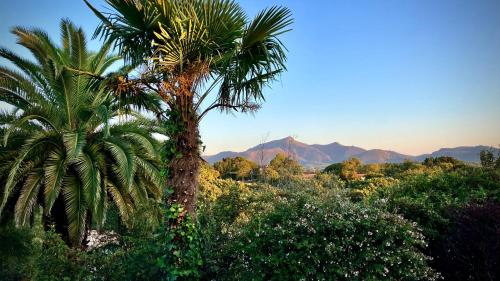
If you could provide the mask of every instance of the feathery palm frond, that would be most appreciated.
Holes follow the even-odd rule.
[[[79,245],[90,218],[99,227],[105,220],[108,201],[117,204],[125,224],[135,206],[150,198],[161,199],[161,181],[158,168],[157,142],[152,138],[151,133],[159,130],[152,121],[141,116],[136,110],[145,110],[149,108],[161,111],[158,97],[144,93],[134,99],[122,99],[134,95],[126,92],[119,98],[108,86],[106,76],[110,66],[121,58],[110,54],[111,44],[105,44],[96,52],[89,52],[86,47],[84,32],[65,19],[61,23],[61,42],[58,46],[42,31],[36,29],[14,28],[13,33],[18,37],[18,42],[29,50],[35,57],[35,61],[26,60],[5,49],[0,49],[0,56],[12,62],[18,70],[0,67],[0,101],[10,104],[15,109],[0,112],[0,136],[2,143],[0,147],[0,182],[3,186],[0,197],[0,216],[13,194],[18,194],[13,215],[18,226],[29,224],[36,204],[41,203],[47,216],[53,216],[53,205],[59,200],[63,203],[68,224],[67,236],[73,245]],[[120,122],[111,121],[124,113],[129,115]],[[123,76],[128,68],[123,68]]]

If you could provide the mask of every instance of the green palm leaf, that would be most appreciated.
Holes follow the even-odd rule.
[[[36,59],[32,62],[4,49],[0,49],[0,56],[12,62],[17,70],[0,67],[0,100],[13,106],[12,110],[0,112],[0,138],[4,145],[0,146],[0,181],[4,184],[0,204],[0,216],[13,194],[17,195],[14,213],[18,225],[27,225],[31,220],[37,202],[43,202],[45,217],[50,217],[54,222],[68,227],[69,239],[74,246],[78,246],[91,218],[97,228],[104,223],[109,202],[115,203],[118,207],[125,223],[136,206],[135,201],[145,201],[151,192],[147,186],[158,177],[157,144],[150,134],[160,130],[158,125],[133,110],[152,108],[157,114],[162,111],[159,98],[148,92],[134,93],[125,93],[121,96],[116,96],[110,84],[114,74],[102,76],[121,57],[110,54],[112,46],[109,42],[94,53],[87,50],[84,32],[66,19],[61,24],[61,45],[56,45],[44,32],[37,29],[14,28],[14,32],[20,44],[28,49]],[[65,208],[66,220],[61,220],[53,207],[59,201]],[[128,66],[121,68],[119,75],[124,78],[134,69]],[[141,166],[137,162],[136,152],[143,155]],[[122,118],[119,124],[110,125],[113,118]],[[128,117],[123,118],[123,105],[127,107]],[[141,167],[150,167],[145,173]]]
[[[84,198],[84,191],[80,181],[75,175],[70,174],[66,174],[63,180],[63,195],[65,206],[66,215],[68,219],[68,230],[70,239],[73,245],[80,245],[85,229],[85,219],[87,212],[87,205]]]
[[[66,150],[66,156],[69,161],[73,161],[78,157],[79,157],[82,151],[82,150],[86,143],[85,134],[83,130],[80,130],[76,132],[65,132],[63,136],[63,140]]]
[[[39,146],[44,144],[53,142],[52,138],[50,138],[54,135],[46,134],[41,134],[29,139],[19,152],[18,155],[13,162],[7,177],[6,183],[4,187],[4,192],[1,204],[0,205],[0,217],[7,201],[9,196],[12,189],[14,185],[16,176],[18,173],[22,163],[23,163],[30,152]]]
[[[49,155],[44,167],[45,175],[45,188],[44,190],[45,206],[44,210],[45,214],[49,214],[51,210],[54,203],[58,197],[62,186],[62,181],[66,172],[67,167],[67,163],[63,153],[57,150],[53,150]]]
[[[98,208],[98,206],[101,202],[101,197],[106,195],[102,194],[101,183],[101,176],[100,172],[93,159],[87,153],[83,153],[76,159],[75,166],[80,180],[83,184],[83,189],[86,203],[91,210],[94,214]]]
[[[129,207],[125,199],[122,195],[120,191],[113,182],[109,181],[108,180],[107,189],[111,195],[112,198],[119,211],[120,215],[122,219],[125,223],[129,220]]]
[[[15,207],[15,217],[16,225],[23,226],[27,224],[31,215],[33,211],[39,190],[43,180],[43,170],[37,170],[30,174],[27,178],[22,189],[18,200]]]
[[[134,175],[135,169],[134,156],[128,144],[116,138],[108,138],[105,142],[105,146],[110,152],[116,163],[114,167],[114,171],[117,175],[119,179],[121,184],[128,189],[129,191],[133,183],[132,180]]]

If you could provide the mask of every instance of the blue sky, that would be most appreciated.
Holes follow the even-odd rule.
[[[243,150],[258,143],[266,134],[270,140],[291,135],[306,143],[329,143],[335,141],[345,144],[371,148],[392,149],[402,153],[415,154],[432,151],[438,148],[481,144],[497,146],[500,142],[500,16],[500,0],[397,0],[335,1],[331,0],[301,1],[239,0],[250,16],[254,15],[259,9],[273,5],[285,5],[292,10],[295,21],[292,31],[283,37],[289,51],[288,72],[283,74],[281,80],[265,91],[267,100],[260,111],[253,115],[229,115],[213,112],[202,121],[201,132],[207,155],[224,150]],[[26,55],[15,43],[15,39],[8,31],[14,25],[42,27],[56,39],[59,34],[59,19],[67,17],[83,27],[90,36],[97,25],[97,20],[80,0],[0,1],[0,45]],[[103,7],[103,1],[93,0],[97,7]],[[100,42],[92,41],[90,46],[95,48]]]

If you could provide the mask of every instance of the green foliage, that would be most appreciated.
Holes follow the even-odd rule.
[[[45,232],[43,239],[42,250],[36,262],[36,273],[33,279],[36,280],[46,281],[67,280],[82,280],[91,275],[90,269],[86,267],[87,257],[86,253],[76,248],[69,248],[57,233],[52,230]]]
[[[320,187],[330,189],[341,189],[345,187],[345,182],[341,180],[338,176],[328,173],[317,173],[313,178],[311,182],[312,186]]]
[[[200,240],[198,230],[190,215],[186,213],[182,207],[178,205],[171,205],[165,214],[167,219],[164,228],[161,228],[158,235],[161,242],[160,248],[163,253],[157,260],[157,266],[164,274],[163,280],[191,280],[199,278],[199,270],[202,264]]]
[[[303,172],[303,168],[298,161],[282,153],[278,153],[270,162],[265,168],[263,172],[263,179],[268,182],[278,185],[283,185],[288,181],[297,179]]]
[[[298,163],[298,161],[294,159],[283,154],[279,153],[270,162],[268,166],[268,168],[272,169],[276,171],[282,176],[293,175],[297,175],[302,174],[303,170],[302,166]]]
[[[34,278],[38,280],[149,280],[297,280],[432,280],[437,278],[436,271],[448,276],[454,272],[475,272],[468,261],[457,268],[447,259],[471,260],[484,267],[484,276],[494,276],[495,253],[484,249],[495,249],[494,224],[500,200],[500,175],[497,170],[465,166],[451,170],[440,167],[427,167],[424,172],[410,173],[416,166],[408,163],[397,178],[378,176],[346,182],[329,173],[321,173],[310,179],[291,178],[277,187],[262,183],[246,183],[220,178],[218,171],[205,163],[200,174],[199,211],[197,221],[192,220],[180,206],[172,206],[166,210],[156,205],[140,207],[142,214],[135,213],[130,228],[124,230],[118,242],[87,251],[71,248],[64,244],[59,235],[51,231],[38,237],[35,233],[18,234],[23,239],[31,239],[31,243],[14,242],[20,249],[17,257],[13,251],[7,251],[9,268],[5,276]],[[14,236],[7,231],[3,237]],[[478,253],[473,257],[467,253]],[[463,243],[471,239],[475,242]]]
[[[500,237],[499,233],[500,225],[500,202],[495,202],[491,201],[480,205],[475,204],[471,204],[459,209],[453,209],[449,211],[450,225],[449,229],[443,240],[440,241],[436,250],[437,253],[435,262],[442,273],[446,280],[455,280],[459,281],[472,280],[487,280],[491,281],[500,279],[500,271],[498,266],[500,265]]]
[[[17,70],[0,67],[0,101],[10,104],[13,108],[10,112],[2,112],[0,136],[3,141],[0,157],[1,214],[10,199],[14,202],[14,218],[17,226],[29,226],[35,207],[42,204],[46,216],[60,226],[65,225],[64,236],[75,246],[80,245],[89,222],[99,227],[104,223],[109,200],[116,205],[125,224],[133,213],[134,207],[151,199],[161,199],[161,181],[158,168],[157,142],[150,134],[159,130],[153,122],[142,117],[134,109],[141,109],[147,105],[152,111],[158,107],[158,100],[147,92],[135,92],[133,98],[127,98],[125,93],[113,93],[108,85],[113,82],[113,77],[103,77],[110,66],[120,58],[109,54],[111,46],[107,43],[95,53],[87,51],[84,32],[65,19],[61,23],[61,45],[54,44],[45,33],[37,29],[14,28],[13,33],[18,37],[18,42],[34,55],[35,61],[26,60],[5,49],[0,49],[0,56],[8,60],[16,66]],[[54,207],[59,201],[63,201],[65,214],[55,214]],[[134,117],[132,121],[117,120]],[[112,119],[119,121],[111,123]]]
[[[486,167],[484,168],[494,169],[492,168],[500,169],[500,151],[499,154],[495,156],[493,152],[490,150],[484,150],[480,152],[480,156],[481,166]]]
[[[393,178],[387,177],[374,177],[372,178],[368,178],[365,180],[350,181],[347,185],[350,191],[349,195],[353,200],[358,201],[367,198],[374,193],[382,189],[393,186],[399,182],[399,180]]]
[[[354,158],[345,161],[341,163],[335,163],[328,166],[323,170],[323,172],[337,175],[347,181],[361,179],[360,174],[364,174],[364,178],[384,177],[399,178],[397,179],[404,178],[410,175],[443,171],[451,171],[463,168],[466,166],[463,162],[451,157],[438,157],[434,158],[430,157],[425,159],[423,163],[416,162],[407,160],[402,163],[392,163],[370,164],[363,165],[358,159]]]
[[[360,160],[356,158],[352,158],[348,160],[347,160],[342,163],[342,168],[340,173],[340,177],[345,180],[352,180],[357,179],[360,177],[358,173],[358,170],[362,164]]]
[[[292,22],[290,9],[274,7],[259,12],[253,20],[249,20],[246,14],[238,3],[226,0],[192,1],[140,1],[124,2],[120,0],[107,0],[112,10],[103,14],[85,1],[101,21],[101,25],[97,28],[96,33],[115,43],[126,60],[135,66],[145,63],[147,58],[153,58],[155,69],[150,80],[153,84],[159,79],[155,76],[161,74],[161,79],[171,85],[172,92],[162,91],[169,105],[176,104],[176,109],[185,114],[193,111],[193,103],[182,104],[181,100],[192,100],[192,95],[175,86],[182,84],[191,88],[207,89],[209,91],[196,93],[201,103],[214,89],[218,89],[214,102],[205,112],[215,108],[220,108],[224,110],[241,109],[245,111],[257,109],[256,103],[263,100],[262,89],[276,78],[285,69],[286,55],[283,45],[278,36],[284,33]],[[210,80],[204,77],[212,77],[214,84],[199,87],[190,87]]]
[[[329,173],[333,174],[340,175],[340,173],[342,169],[342,163],[333,163],[326,167],[323,171],[325,173]]]
[[[160,269],[156,264],[156,259],[162,255],[160,244],[150,236],[146,237],[122,237],[120,244],[110,244],[87,252],[81,249],[68,247],[57,233],[51,230],[45,233],[43,240],[43,246],[42,250],[39,254],[35,267],[36,274],[32,280],[144,280],[161,280],[163,275]]]
[[[427,171],[435,170],[439,170],[439,167],[435,167],[429,168],[422,164],[411,161],[406,161],[402,163],[389,163],[381,164],[382,168],[382,172],[384,176],[395,178],[403,178],[409,175],[417,174],[421,174]]]
[[[353,158],[346,160],[341,163],[335,163],[326,167],[323,172],[332,173],[338,175],[341,179],[346,180],[355,180],[360,178],[359,172],[362,164],[360,160],[354,157]]]
[[[160,227],[164,222],[164,204],[165,203],[151,200],[143,204],[137,206],[135,211],[133,215],[128,222],[128,226],[123,233],[128,236],[135,237],[148,237],[151,233],[155,233]]]
[[[180,114],[179,111],[170,109],[165,111],[166,118],[161,123],[164,133],[169,139],[163,142],[163,145],[161,149],[161,160],[165,163],[169,163],[172,159],[179,158],[183,155],[178,151],[178,149],[174,140],[176,136],[185,131],[184,123]]]
[[[359,167],[359,172],[365,174],[366,177],[376,177],[382,175],[383,164],[373,163],[371,164],[361,165],[363,166]]]
[[[210,232],[207,238],[208,250],[207,265],[205,269],[205,279],[228,280],[361,280],[433,280],[436,276],[426,264],[427,259],[419,250],[426,245],[423,237],[413,225],[400,217],[385,212],[376,207],[353,203],[343,198],[341,194],[310,189],[291,189],[287,191],[271,188],[250,190],[241,195],[233,195],[231,200],[221,202],[222,206],[236,204],[241,213],[234,212],[231,217],[218,218],[217,213],[212,209],[208,216],[216,218],[217,227],[211,226],[218,231]],[[214,208],[219,208],[215,203]]]
[[[459,207],[472,202],[483,202],[489,199],[500,200],[500,175],[494,172],[475,167],[467,167],[454,171],[443,171],[429,174],[425,174],[410,176],[389,188],[379,189],[375,195],[376,198],[383,198],[387,200],[389,208],[402,214],[407,218],[418,223],[423,229],[425,235],[432,238],[438,235],[447,222],[446,215],[446,210],[451,207]]]
[[[230,178],[236,180],[247,180],[252,178],[256,178],[258,171],[258,165],[255,163],[242,157],[236,157],[232,158],[225,158],[219,161],[214,164],[214,168],[219,172],[222,178]]]
[[[125,280],[162,280],[162,274],[156,263],[156,259],[161,255],[160,246],[152,237],[123,237],[119,245],[109,245],[99,248],[87,253],[87,262],[86,267],[92,271],[86,276],[86,280],[110,280],[114,281]]]
[[[68,246],[57,232],[52,229],[45,232],[34,229],[24,228],[19,229],[12,226],[5,226],[0,228],[0,238],[4,241],[0,245],[1,280],[142,280],[189,280],[198,279],[201,263],[201,246],[198,230],[191,218],[185,217],[185,213],[179,206],[173,206],[161,213],[169,224],[166,228],[163,223],[155,228],[150,222],[144,222],[142,226],[136,225],[124,235],[116,235],[119,239],[94,249],[85,249]]]
[[[452,167],[459,167],[464,166],[463,162],[452,157],[442,156],[440,157],[435,157],[437,158],[430,157],[426,158],[423,162],[424,165],[429,167],[436,166],[443,166],[443,164],[448,163],[446,164],[451,164]]]
[[[471,280],[484,280],[483,276],[496,276],[496,272],[491,265],[495,259],[491,257],[491,253],[484,250],[496,248],[494,240],[485,237],[481,242],[463,236],[481,236],[477,230],[474,230],[467,225],[474,223],[474,229],[480,229],[486,235],[491,232],[490,226],[492,221],[486,222],[488,215],[480,219],[472,219],[468,217],[466,222],[460,222],[461,232],[457,233],[457,217],[454,213],[464,214],[472,210],[477,218],[483,210],[497,210],[487,204],[498,204],[500,200],[500,173],[495,167],[495,156],[491,153],[483,152],[481,156],[482,160],[482,167],[467,164],[450,157],[427,158],[422,164],[408,161],[400,164],[379,164],[378,171],[370,176],[366,175],[365,179],[352,180],[346,183],[347,192],[353,201],[363,201],[373,205],[380,200],[387,202],[384,206],[389,212],[402,214],[404,218],[414,222],[421,228],[429,243],[429,248],[425,249],[426,254],[434,258],[430,265],[453,280],[464,278]],[[327,172],[339,174],[343,164],[336,164],[326,168]],[[455,241],[450,244],[451,239],[463,239],[462,242]],[[461,244],[468,239],[474,240],[465,245]],[[360,169],[364,172],[368,170],[366,166]],[[462,271],[466,276],[457,273]],[[462,264],[457,268],[456,263]],[[455,258],[453,251],[457,251]],[[456,259],[452,263],[449,259]],[[484,269],[478,271],[479,266]],[[470,261],[461,263],[465,260]]]
[[[380,198],[386,201],[388,210],[402,214],[405,218],[415,222],[421,227],[424,234],[428,239],[429,247],[426,253],[435,259],[432,264],[437,270],[446,273],[447,277],[452,272],[473,272],[477,269],[471,268],[472,264],[462,263],[459,269],[450,267],[450,245],[448,244],[454,233],[452,229],[456,223],[456,219],[450,211],[460,212],[467,209],[470,204],[482,206],[485,202],[500,202],[500,174],[494,170],[471,166],[462,166],[462,168],[446,169],[441,168],[431,169],[425,173],[409,175],[400,179],[399,183],[377,190],[370,199]],[[487,229],[490,223],[478,221],[475,227]],[[470,254],[483,251],[471,243]],[[482,245],[479,247],[494,247],[494,243],[487,246]],[[477,258],[489,262],[482,256]],[[494,270],[485,274],[495,274]],[[462,251],[463,249],[456,245],[457,249]],[[484,280],[480,278],[470,280]],[[461,261],[466,257],[460,257]]]
[[[198,278],[200,266],[202,262],[198,230],[190,217],[185,217],[185,213],[180,206],[172,206],[163,212],[164,220],[155,230],[148,233],[143,232],[123,237],[119,245],[111,245],[92,251],[89,255],[89,262],[86,267],[96,269],[92,274],[92,280],[191,280]]]
[[[31,268],[34,267],[36,249],[33,248],[33,239],[35,238],[30,228],[17,228],[13,225],[9,224],[4,226],[0,227],[0,275],[2,280],[21,280],[23,277],[31,275]]]
[[[219,197],[233,185],[237,183],[230,179],[220,179],[220,173],[211,166],[205,163],[201,165],[199,179],[198,200],[201,207],[214,201]]]

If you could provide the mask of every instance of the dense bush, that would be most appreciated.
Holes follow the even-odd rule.
[[[445,237],[440,240],[435,242],[436,254],[436,267],[440,269],[444,277],[448,280],[464,281],[468,280],[487,281],[500,280],[500,202],[488,202],[482,205],[473,204],[463,208],[452,210],[449,217],[450,223],[449,229]]]
[[[228,179],[220,179],[220,173],[211,166],[207,164],[204,165],[201,165],[200,170],[199,180],[198,201],[199,205],[201,204],[202,206],[207,203],[212,202],[218,198],[222,194],[223,190],[227,189],[231,185],[235,184],[235,181]]]
[[[423,229],[425,235],[431,238],[438,235],[442,232],[447,222],[446,211],[452,207],[459,207],[471,202],[483,202],[487,200],[500,200],[500,175],[494,171],[490,171],[474,167],[467,167],[453,171],[445,171],[409,176],[405,178],[398,184],[394,185],[389,188],[378,189],[376,193],[373,197],[387,200],[390,211],[395,211],[403,214],[405,218],[417,222]]]
[[[240,156],[232,158],[225,158],[219,161],[214,164],[214,168],[220,173],[222,178],[229,178],[237,180],[242,180],[254,178],[258,175],[258,165],[255,163]]]
[[[190,218],[183,217],[183,209],[177,206],[172,206],[164,212],[169,222],[168,227],[163,225],[148,235],[122,237],[120,244],[116,245],[111,244],[105,247],[96,249],[88,254],[88,262],[87,267],[92,269],[91,275],[93,280],[196,280],[199,275],[199,268],[201,264],[201,257],[198,231]]]
[[[445,168],[448,167],[456,168],[460,168],[465,166],[465,164],[461,161],[452,157],[444,156],[440,156],[442,157],[435,157],[437,158],[431,157],[427,157],[429,158],[424,159],[423,164],[424,165],[428,167],[432,167],[436,166]]]
[[[265,191],[261,189],[250,191],[253,195],[246,196],[245,203],[254,209],[251,219],[246,219],[244,214],[234,214],[232,219],[218,220],[219,224],[218,232],[204,233],[212,235],[205,242],[210,250],[206,257],[205,278],[217,280],[411,280],[431,280],[437,277],[427,265],[427,258],[419,250],[425,246],[424,238],[412,224],[402,218],[382,211],[378,208],[351,202],[338,193],[315,190],[284,190],[271,188]],[[233,195],[236,204],[241,204],[242,197]],[[223,205],[232,205],[230,201],[226,200]],[[209,215],[218,214],[213,212]]]
[[[85,251],[67,246],[54,231],[41,231],[41,222],[34,223],[35,229],[19,229],[7,225],[0,229],[0,260],[2,280],[194,280],[357,280],[430,280],[438,278],[437,271],[448,280],[498,280],[500,212],[500,173],[494,169],[467,166],[451,168],[442,167],[449,162],[427,166],[408,162],[390,166],[396,173],[394,178],[379,174],[385,169],[376,166],[364,167],[363,171],[372,171],[371,176],[346,181],[332,173],[320,173],[309,179],[298,176],[283,178],[273,186],[270,181],[246,183],[220,178],[220,173],[208,165],[203,166],[200,175],[198,226],[186,216],[182,209],[176,206],[166,209],[158,202],[139,207],[131,218],[127,227],[123,226],[115,208],[111,208],[103,231],[115,231],[120,237],[119,242]]]
[[[362,166],[362,162],[357,158],[353,157],[340,163],[331,164],[324,169],[324,172],[329,173],[337,174],[341,179],[346,180],[355,180],[360,178],[359,172],[360,172]]]
[[[164,211],[167,224],[160,224],[158,228],[146,234],[145,230],[151,227],[149,223],[133,232],[133,236],[122,237],[119,245],[110,245],[95,250],[89,253],[90,262],[88,267],[93,269],[91,276],[97,280],[192,280],[198,278],[201,264],[201,249],[198,231],[190,217],[186,217],[183,209],[178,206],[171,206]]]
[[[277,185],[282,185],[288,181],[301,176],[303,172],[303,168],[298,161],[282,153],[278,153],[270,162],[267,166],[263,171],[262,177],[266,182],[271,183]]]
[[[385,188],[398,184],[399,180],[389,177],[373,177],[365,180],[360,180],[352,181],[348,182],[347,186],[349,189],[349,197],[355,201],[359,201],[368,197],[379,190]]]
[[[36,228],[18,228],[8,225],[0,228],[0,280],[40,280],[45,281],[62,280],[198,280],[201,263],[201,248],[198,231],[195,225],[189,217],[185,217],[181,207],[172,206],[163,212],[169,221],[168,226],[161,225],[153,230],[151,228],[154,224],[145,220],[142,225],[138,223],[124,234],[120,236],[116,243],[111,243],[92,249],[72,248],[65,243],[59,234],[52,229],[45,231],[37,228],[41,226],[41,222],[36,223]]]
[[[33,280],[47,281],[68,280],[91,280],[92,276],[89,267],[87,267],[88,261],[88,257],[87,253],[76,248],[72,248],[68,247],[58,234],[52,230],[50,230],[44,233],[41,251],[38,255],[35,266]]]
[[[263,184],[239,184],[227,182],[218,189],[219,195],[201,211],[200,219],[205,236],[205,257],[204,277],[208,279],[231,279],[233,275],[241,279],[270,279],[302,276],[306,279],[321,279],[322,269],[305,257],[309,255],[317,260],[324,260],[325,245],[315,240],[325,237],[297,230],[294,225],[285,222],[297,222],[307,218],[317,232],[332,232],[340,221],[328,222],[323,217],[308,214],[298,202],[304,202],[317,208],[321,214],[329,213],[341,215],[352,210],[349,229],[358,229],[358,224],[381,228],[390,227],[377,218],[388,213],[398,213],[421,228],[430,245],[427,249],[414,244],[414,254],[423,253],[434,258],[429,264],[448,278],[445,280],[458,280],[449,272],[462,272],[471,280],[481,280],[471,275],[473,262],[463,263],[460,270],[453,266],[450,251],[456,251],[459,258],[472,257],[490,264],[497,261],[473,253],[486,247],[498,254],[493,239],[486,238],[475,243],[469,243],[470,248],[460,247],[458,242],[452,247],[447,243],[462,235],[456,229],[457,213],[463,214],[471,203],[481,207],[486,201],[499,202],[500,178],[498,171],[469,166],[442,159],[427,165],[410,162],[384,166],[395,178],[379,175],[344,182],[332,173],[321,173],[310,179],[290,178],[280,184],[278,188]],[[486,228],[495,224],[478,219],[474,227],[477,235],[491,233]],[[343,267],[348,272],[356,272],[353,260],[347,260]],[[366,208],[372,211],[369,219],[356,215],[362,211],[355,208]],[[304,254],[298,245],[320,245],[309,249],[311,253]],[[482,273],[496,276],[492,266],[485,267]],[[350,234],[346,231],[335,236],[342,241]],[[282,256],[282,247],[291,251],[287,257]],[[300,271],[306,274],[319,274],[318,276],[300,275]],[[283,275],[279,278],[280,268],[284,268]],[[277,225],[281,226],[281,233],[275,230]],[[347,198],[361,203],[346,202]],[[342,209],[338,207],[341,201],[345,204]],[[381,277],[363,276],[367,279]],[[396,227],[402,227],[388,219]],[[376,172],[377,167],[368,167]],[[250,275],[254,271],[261,275]],[[362,241],[355,238],[353,243]],[[214,177],[214,182],[222,181]],[[361,250],[369,252],[371,248]],[[390,276],[386,278],[401,278]]]
[[[473,272],[482,276],[497,276],[496,270],[484,264],[491,263],[491,259],[474,253],[482,252],[484,248],[491,249],[498,249],[497,242],[487,238],[490,225],[495,225],[494,219],[498,225],[499,216],[495,218],[493,213],[483,219],[479,219],[480,207],[470,209],[469,205],[480,206],[488,202],[500,202],[500,176],[498,171],[466,166],[449,170],[440,169],[420,174],[409,175],[401,179],[399,183],[389,187],[379,189],[371,196],[372,200],[386,199],[388,211],[402,214],[406,219],[416,222],[422,229],[424,234],[428,239],[429,246],[426,253],[434,258],[432,265],[437,271],[442,272],[449,280],[486,280],[473,276]],[[457,223],[468,217],[467,223],[471,223],[475,213],[474,229],[478,232],[468,235],[478,237],[468,241],[463,237],[466,222]],[[483,261],[480,271],[474,263],[479,261]],[[460,279],[453,272],[465,274]],[[456,245],[449,245],[449,241],[456,241]],[[467,259],[475,256],[475,262]],[[460,236],[463,242],[457,241]],[[484,208],[492,210],[491,206]],[[484,231],[485,239],[481,237]],[[455,257],[453,251],[458,251]],[[494,253],[498,256],[498,250]],[[460,243],[468,244],[461,246]]]
[[[488,169],[500,169],[500,150],[497,150],[496,156],[492,148],[488,150],[484,150],[480,152],[480,158],[481,166]]]
[[[36,260],[33,255],[37,252],[33,247],[33,243],[34,235],[30,228],[17,228],[13,225],[9,224],[4,226],[0,227],[0,280],[20,280],[26,276],[31,276],[32,272],[30,270]]]
[[[330,189],[341,189],[345,187],[345,182],[341,180],[338,176],[328,173],[318,173],[311,179],[313,180],[308,182],[308,184],[316,187],[320,187]]]

